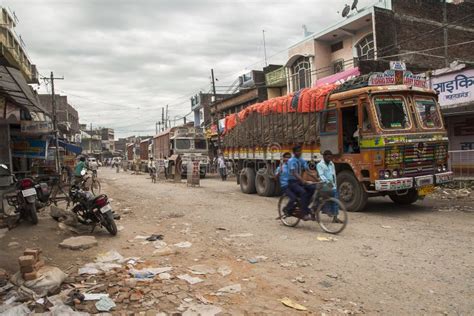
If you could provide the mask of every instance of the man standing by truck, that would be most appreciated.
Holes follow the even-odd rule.
[[[337,197],[337,193],[336,172],[334,163],[332,161],[332,153],[329,149],[323,152],[323,159],[317,165],[317,170],[320,178],[324,185],[322,192],[332,197]],[[338,223],[343,223],[337,218],[338,212],[337,204],[331,202],[330,209],[324,210],[329,215],[335,216],[334,221]]]
[[[302,153],[302,147],[298,145],[293,148],[293,156],[288,162],[290,174],[288,180],[288,189],[295,194],[290,196],[290,200],[287,206],[287,209],[291,209],[291,207],[296,203],[295,198],[298,197],[300,198],[300,202],[301,208],[304,214],[302,220],[310,220],[311,218],[309,206],[310,201],[315,189],[314,185],[309,184],[306,180],[303,179],[302,175],[304,170],[309,170],[308,163],[301,157]]]

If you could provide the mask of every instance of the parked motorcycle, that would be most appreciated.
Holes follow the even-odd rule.
[[[14,184],[16,190],[11,193],[5,194],[4,197],[9,205],[15,207],[15,213],[18,213],[20,215],[20,219],[25,219],[29,220],[32,224],[36,225],[38,222],[37,210],[36,206],[37,198],[37,192],[35,186],[35,182],[29,178],[25,178],[18,180],[13,174],[12,177]],[[0,164],[0,168],[4,171],[10,172],[5,164]]]
[[[83,224],[92,226],[92,232],[98,224],[99,225],[104,228],[112,235],[117,235],[117,227],[114,220],[114,215],[107,196],[108,195],[102,194],[95,196],[89,191],[85,191],[76,185],[70,187],[69,195],[73,204],[72,212],[76,214],[79,222]]]

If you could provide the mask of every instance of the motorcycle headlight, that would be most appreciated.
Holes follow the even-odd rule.
[[[391,174],[390,170],[386,170],[384,173],[384,177],[387,179],[390,178]]]

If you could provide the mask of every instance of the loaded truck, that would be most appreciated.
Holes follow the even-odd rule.
[[[153,137],[153,149],[154,159],[160,164],[165,165],[163,161],[168,160],[166,173],[170,178],[177,174],[185,178],[187,171],[187,162],[200,160],[200,177],[203,178],[205,177],[208,165],[208,145],[202,128],[192,126],[192,121],[190,124],[173,127]]]
[[[223,152],[226,159],[232,162],[237,173],[237,182],[244,193],[257,193],[263,196],[276,195],[279,190],[273,175],[283,153],[290,152],[293,146],[302,145],[304,158],[313,166],[322,158],[321,153],[327,150],[332,151],[336,168],[339,197],[350,211],[363,211],[369,197],[389,196],[392,201],[399,204],[410,204],[432,192],[435,186],[451,181],[453,176],[447,165],[448,153],[448,141],[439,106],[436,93],[428,88],[424,78],[405,71],[388,70],[383,73],[374,73],[358,77],[341,85],[329,85],[304,89],[294,94],[268,100],[251,106],[237,113],[226,116],[223,140]]]

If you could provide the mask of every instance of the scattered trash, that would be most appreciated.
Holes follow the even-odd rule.
[[[169,280],[171,279],[171,275],[169,273],[163,272],[165,273],[161,273],[157,276],[162,280]]]
[[[161,240],[165,237],[161,234],[153,234],[145,239],[148,241],[154,241]]]
[[[260,255],[261,256],[258,256],[248,259],[248,262],[253,264],[264,261],[268,259],[268,257]]]
[[[386,225],[382,225],[381,227],[385,229],[390,229],[393,227]]]
[[[334,279],[338,279],[339,277],[339,275],[335,273],[330,273],[325,275],[327,276]]]
[[[196,265],[189,267],[190,272],[197,275],[213,274],[217,272],[216,271],[214,268],[204,265],[200,264],[201,265]]]
[[[208,304],[212,302],[208,300],[203,296],[204,295],[198,293],[198,294],[195,295],[195,296],[198,300],[204,304]]]
[[[216,230],[226,231],[230,230],[224,227],[217,227]]]
[[[33,291],[37,296],[41,297],[45,296],[49,293],[52,293],[58,290],[66,278],[68,276],[62,271],[58,267],[45,266],[40,268],[37,272],[38,278],[33,280],[27,281],[23,279],[20,271],[13,275],[11,279],[12,283],[20,287],[23,286]]]
[[[77,234],[81,233],[80,232],[79,230],[73,227],[68,225],[63,222],[59,222],[58,225],[58,227],[62,230],[68,230]]]
[[[195,316],[199,315],[212,316],[216,315],[222,312],[222,308],[212,305],[208,305],[192,303],[184,303],[179,306],[178,310],[186,310],[181,314],[184,316]]]
[[[102,299],[104,297],[109,297],[109,294],[105,293],[85,293],[84,296],[84,300],[87,301],[94,301]]]
[[[247,260],[249,261],[248,262],[252,264],[258,263],[258,260],[255,258],[251,258]]]
[[[324,236],[317,236],[317,240],[320,241],[337,241],[337,238],[329,236],[328,237]]]
[[[167,243],[163,241],[159,240],[153,242],[153,246],[157,249],[161,249],[167,246]]]
[[[239,234],[233,234],[228,237],[234,238],[239,237],[243,238],[247,237],[251,237],[254,235],[251,233],[243,233]]]
[[[234,284],[221,288],[217,291],[217,295],[222,295],[227,293],[228,294],[233,294],[241,292],[241,285],[239,284]]]
[[[179,275],[176,277],[182,280],[186,280],[185,281],[192,285],[195,284],[202,282],[204,281],[198,277],[193,277],[187,274],[182,274],[184,275]]]
[[[295,278],[296,281],[300,283],[305,283],[305,281],[303,277],[304,276],[299,276]]]
[[[83,266],[83,267],[79,268],[78,272],[80,275],[84,274],[88,274],[92,275],[101,273],[102,272],[106,272],[114,269],[118,269],[122,267],[120,264],[107,262],[96,262],[92,263],[88,263]]]
[[[118,227],[117,225],[117,231],[120,231],[124,230],[124,226],[119,225]]]
[[[98,302],[97,301],[95,305],[98,311],[103,312],[107,312],[109,311],[116,306],[115,302],[107,296],[103,296]]]
[[[129,272],[132,276],[138,279],[142,279],[153,278],[155,275],[171,271],[173,267],[165,267],[161,268],[144,268],[139,270],[133,269]]]
[[[6,310],[1,313],[2,316],[18,316],[29,315],[31,312],[26,305],[27,304],[20,304],[22,305],[18,305]]]
[[[281,302],[282,304],[288,307],[295,309],[299,311],[307,311],[308,309],[304,306],[292,301],[292,300],[286,297],[281,300]]]
[[[114,250],[107,251],[109,252],[99,254],[96,258],[96,262],[114,262],[112,261],[124,262],[124,257],[119,253],[115,250]]]
[[[181,248],[188,248],[192,246],[192,243],[187,241],[183,242],[182,242],[174,244],[174,246]]]
[[[232,273],[232,271],[230,267],[226,266],[222,266],[218,268],[217,272],[223,276],[225,277],[226,276]]]
[[[60,247],[69,249],[73,250],[77,250],[86,249],[96,246],[97,246],[98,242],[94,236],[79,236],[77,237],[71,237],[64,240],[59,244]]]

